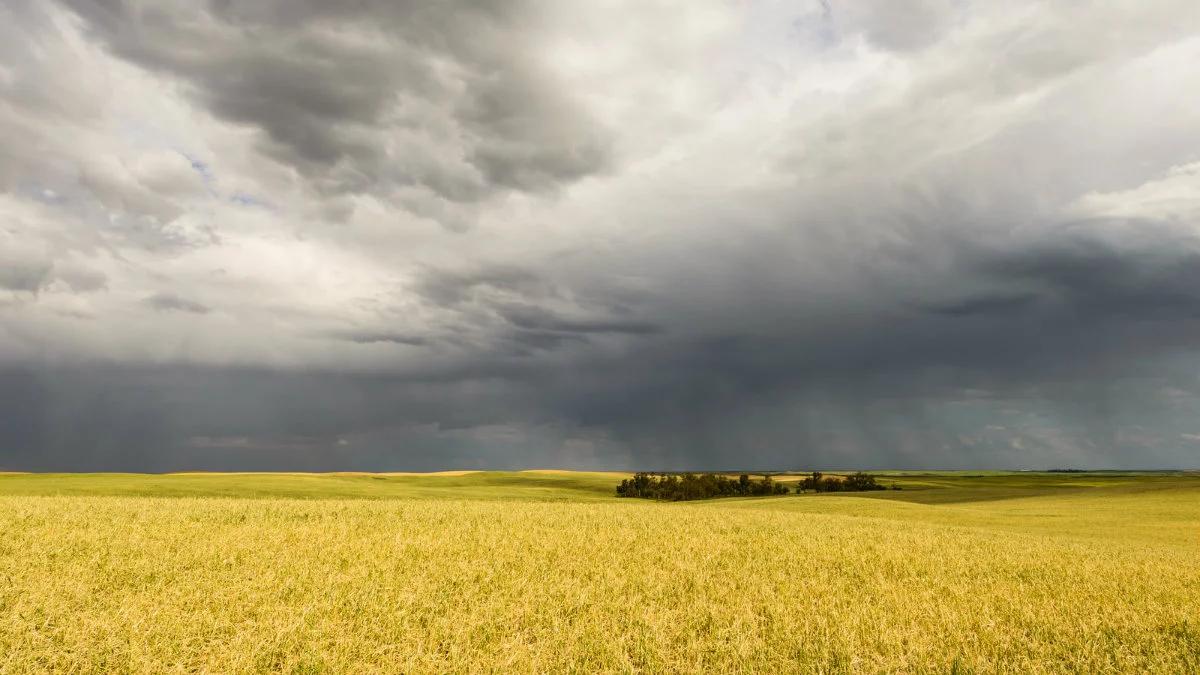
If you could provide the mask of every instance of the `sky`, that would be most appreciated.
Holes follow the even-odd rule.
[[[1200,468],[1200,95],[1200,4],[1192,0],[1065,1],[877,0],[648,0],[447,2],[282,0],[8,0],[0,5],[0,469],[77,471],[518,469]]]

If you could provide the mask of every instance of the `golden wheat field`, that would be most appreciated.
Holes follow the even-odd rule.
[[[1196,477],[1011,480],[1005,477],[898,477],[907,489],[869,497],[799,495],[686,503],[661,503],[610,498],[611,475],[539,474],[440,477],[177,477],[0,477],[0,673],[144,673],[741,672],[1195,672],[1200,670],[1200,481]]]

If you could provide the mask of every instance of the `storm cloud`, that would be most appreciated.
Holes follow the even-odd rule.
[[[568,7],[554,2],[61,2],[7,2],[0,17],[0,469],[72,470],[285,469],[941,467],[945,468],[1196,467],[1200,460],[1200,97],[1200,8],[1193,2],[987,4],[954,2],[622,3]]]

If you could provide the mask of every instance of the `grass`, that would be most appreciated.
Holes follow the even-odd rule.
[[[1198,672],[1200,660],[1200,476],[1181,474],[889,474],[904,491],[667,503],[612,498],[616,474],[487,472],[454,476],[257,474],[93,475],[0,474],[0,672],[763,672]]]
[[[523,471],[519,472],[476,472],[440,474],[381,474],[347,473],[319,474],[291,473],[69,474],[0,474],[0,495],[79,496],[212,497],[314,499],[355,499],[436,498],[503,500],[561,500],[578,501],[611,500],[616,483],[626,474],[598,472],[562,472]]]

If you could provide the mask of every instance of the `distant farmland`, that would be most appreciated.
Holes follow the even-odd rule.
[[[67,672],[766,672],[1195,672],[1200,670],[1200,476],[1181,474],[877,473],[904,490],[857,494],[801,495],[677,503],[617,499],[613,488],[625,474],[522,472],[425,476],[372,474],[0,475],[0,673]]]

